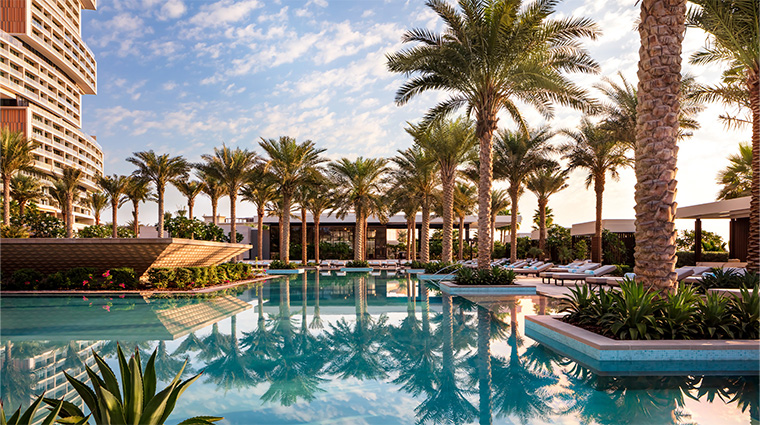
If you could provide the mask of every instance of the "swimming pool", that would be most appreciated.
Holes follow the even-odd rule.
[[[524,316],[557,310],[557,301],[539,296],[453,298],[432,293],[407,276],[352,274],[342,277],[308,274],[278,278],[258,286],[198,297],[2,297],[0,313],[3,347],[0,394],[7,408],[28,403],[31,396],[46,390],[48,396],[65,397],[79,403],[63,376],[63,370],[83,378],[83,364],[93,364],[90,348],[105,356],[114,369],[116,342],[129,350],[140,349],[144,360],[158,347],[157,374],[166,383],[188,358],[192,373],[203,370],[205,375],[183,394],[169,422],[173,424],[193,415],[224,415],[226,424],[408,424],[412,423],[547,424],[667,424],[671,423],[746,424],[758,420],[758,376],[602,376],[524,336]]]

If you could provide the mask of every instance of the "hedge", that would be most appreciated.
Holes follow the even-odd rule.
[[[141,286],[132,268],[120,268],[108,270],[101,274],[97,274],[96,268],[84,267],[78,267],[63,271],[59,271],[48,275],[32,269],[18,269],[8,279],[4,279],[0,285],[3,290],[68,290],[85,289],[89,290],[96,289],[108,290],[131,289],[137,289]]]
[[[169,288],[174,289],[186,289],[203,287],[210,285],[235,281],[251,278],[254,276],[254,267],[246,263],[225,263],[217,266],[197,267],[159,268],[152,268],[147,272],[149,285],[161,289]]]
[[[728,262],[729,258],[729,253],[720,251],[703,251],[701,262]],[[695,255],[694,251],[680,251],[676,253],[677,257],[677,262],[676,267],[691,266],[696,266]]]

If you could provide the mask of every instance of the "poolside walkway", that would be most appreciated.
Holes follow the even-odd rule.
[[[535,286],[537,293],[543,295],[555,298],[567,298],[570,294],[570,288],[577,286],[574,282],[568,282],[563,286],[558,286],[553,284],[545,284],[541,282],[541,278],[531,277],[521,277],[523,276],[517,278],[516,283],[518,285]],[[582,285],[586,283],[578,283]]]

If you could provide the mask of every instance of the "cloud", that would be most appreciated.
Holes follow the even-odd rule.
[[[201,11],[191,18],[189,22],[198,27],[217,27],[227,25],[245,19],[254,10],[263,6],[258,0],[248,0],[236,3],[229,0],[223,0],[212,4],[201,7]]]
[[[162,86],[163,89],[169,91],[174,90],[178,85],[177,83],[173,81],[171,81],[164,83]]]
[[[184,3],[180,0],[167,0],[163,5],[158,16],[160,20],[177,19],[181,17],[188,10]]]

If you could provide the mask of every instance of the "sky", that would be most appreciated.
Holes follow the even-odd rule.
[[[400,39],[406,29],[421,27],[441,31],[442,21],[421,1],[345,1],[323,0],[293,1],[99,0],[97,11],[82,11],[82,36],[95,55],[98,66],[98,95],[83,97],[83,131],[95,135],[105,154],[105,174],[130,174],[135,168],[125,160],[134,152],[146,150],[185,156],[193,163],[223,144],[262,152],[258,144],[261,138],[295,137],[298,141],[311,140],[326,151],[327,158],[390,157],[412,145],[412,139],[404,130],[407,122],[415,122],[431,107],[447,96],[442,92],[427,92],[403,106],[395,105],[394,94],[406,78],[386,70],[386,54],[405,48]],[[635,84],[639,42],[634,26],[640,10],[634,0],[566,0],[558,5],[556,17],[581,16],[592,18],[603,32],[601,38],[583,43],[601,67],[600,75],[570,74],[571,79],[601,99],[601,94],[592,87],[606,76],[618,80],[617,72]],[[738,143],[750,140],[750,129],[728,130],[717,118],[726,108],[713,104],[697,117],[702,127],[680,143],[677,202],[683,206],[714,201],[719,189],[715,174],[729,163],[726,157],[738,150]],[[583,172],[576,171],[571,174],[570,187],[549,200],[557,223],[565,226],[594,220],[594,193],[585,187]],[[632,170],[623,170],[618,181],[606,180],[603,213],[604,219],[633,219],[635,177]],[[695,75],[699,83],[718,83],[721,67],[689,66],[687,58],[707,41],[704,32],[688,29],[684,42],[684,71]],[[528,106],[521,107],[531,126],[550,125],[553,129],[576,128],[581,118],[580,112],[557,106],[553,120],[546,121]],[[529,231],[531,218],[537,206],[536,198],[527,190],[518,205],[524,219],[519,231]],[[186,200],[172,187],[167,192],[166,211],[184,209]],[[702,228],[728,236],[727,220],[707,220]],[[140,222],[155,224],[157,211],[155,203],[141,207]],[[195,215],[211,214],[208,197],[196,200]],[[253,204],[241,203],[237,211],[239,217],[255,215]],[[121,207],[119,223],[131,219],[130,206]],[[515,126],[505,115],[498,122],[501,129]],[[228,216],[229,202],[220,201],[220,214]],[[693,228],[693,221],[677,221],[678,228]],[[555,143],[566,141],[557,135]]]

